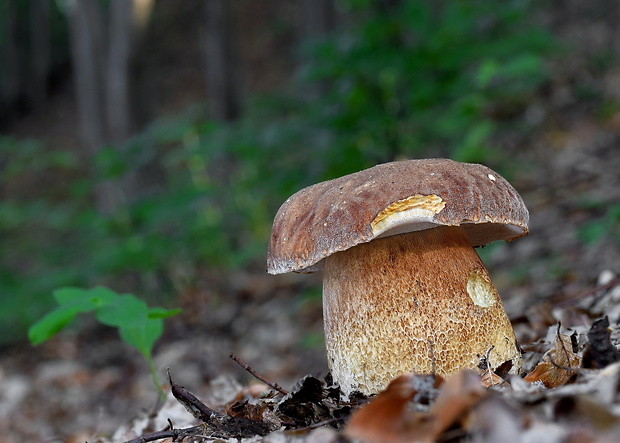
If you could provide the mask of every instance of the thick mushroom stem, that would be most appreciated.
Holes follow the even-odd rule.
[[[485,267],[460,227],[439,227],[431,229],[373,240],[326,258],[323,293],[325,332],[328,363],[333,377],[345,395],[357,390],[367,395],[380,391],[394,378],[405,372],[434,373],[445,376],[464,368],[496,368],[508,361],[512,363],[512,373],[520,368],[521,356],[511,324]]]

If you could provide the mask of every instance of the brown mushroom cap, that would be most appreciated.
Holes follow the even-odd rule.
[[[529,213],[519,194],[503,177],[483,165],[456,162],[448,159],[423,159],[386,163],[355,173],[304,188],[292,196],[281,206],[274,220],[268,255],[268,273],[279,274],[293,271],[312,272],[325,257],[377,238],[443,226],[462,226],[473,247],[481,246],[497,240],[509,241],[528,234]]]

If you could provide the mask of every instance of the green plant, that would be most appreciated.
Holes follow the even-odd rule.
[[[162,308],[149,308],[145,302],[131,294],[119,294],[105,287],[99,286],[91,289],[87,289],[67,287],[55,290],[53,294],[58,306],[30,327],[28,334],[30,342],[34,345],[42,344],[70,323],[78,314],[94,312],[96,318],[100,323],[118,329],[121,339],[127,344],[134,347],[146,360],[154,383],[158,390],[163,394],[157,373],[153,363],[152,354],[153,346],[163,332],[163,319],[179,314],[180,309],[167,310]]]
[[[502,154],[491,142],[503,126],[510,126],[513,135],[532,96],[547,77],[544,60],[554,41],[535,23],[535,2],[518,0],[499,3],[488,0],[455,0],[450,2],[345,0],[337,4],[346,9],[347,25],[306,45],[307,60],[294,82],[282,91],[251,99],[243,119],[225,124],[207,120],[205,107],[198,106],[152,123],[124,145],[106,147],[86,166],[83,156],[35,141],[0,137],[0,163],[7,166],[0,176],[3,197],[0,201],[0,294],[0,321],[5,328],[0,344],[18,339],[29,325],[51,306],[48,294],[52,288],[68,286],[88,287],[98,282],[124,282],[123,291],[149,294],[149,303],[158,303],[167,294],[178,294],[204,284],[206,274],[226,276],[226,270],[243,267],[262,271],[272,219],[282,201],[302,187],[393,159],[445,155],[459,160],[488,162],[501,172]],[[126,195],[126,205],[113,215],[100,214],[93,205],[93,190],[104,180],[119,179],[126,175],[139,178],[136,192]]]
[[[593,244],[606,237],[610,240],[620,241],[620,202],[607,207],[603,216],[595,220],[590,221],[582,225],[578,230],[578,236],[585,244]]]
[[[456,0],[448,2],[418,1],[381,2],[369,0],[343,1],[352,22],[349,26],[310,50],[313,57],[305,71],[306,79],[321,82],[327,92],[311,107],[323,126],[330,129],[332,141],[321,154],[331,174],[336,175],[399,157],[423,156],[440,154],[462,161],[487,161],[501,156],[490,140],[503,123],[514,123],[526,108],[532,95],[548,76],[542,56],[553,47],[553,41],[543,29],[535,24],[533,3],[528,1],[493,2],[481,0]]]

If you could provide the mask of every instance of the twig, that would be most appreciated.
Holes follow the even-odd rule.
[[[550,354],[546,357],[548,357],[551,364],[558,369],[559,369],[575,373],[581,368],[578,367],[569,367],[571,366],[566,367],[557,363],[556,362]]]
[[[606,291],[620,284],[620,277],[616,277],[607,283],[593,288],[585,291],[575,296],[553,303],[553,307],[563,307],[572,305],[577,303],[584,299],[589,297],[594,296],[590,306],[591,307],[604,295]]]
[[[339,422],[344,421],[348,419],[348,417],[332,417],[334,418],[327,419],[310,425],[306,427],[300,428],[296,428],[291,430],[285,431],[291,434],[296,434],[305,432],[313,430],[330,424]]]
[[[170,373],[169,368],[167,368],[168,376],[171,386],[171,390],[173,395],[181,405],[197,419],[206,423],[213,417],[221,416],[218,412],[208,407],[193,394],[183,387],[173,382]]]
[[[267,379],[259,374],[248,365],[240,360],[231,352],[228,356],[253,376],[266,384],[283,395],[287,395],[289,393],[277,384],[278,383],[268,381]]]
[[[193,434],[198,430],[202,428],[204,425],[200,425],[192,427],[181,429],[173,429],[161,431],[139,437],[125,442],[126,443],[138,443],[149,442],[167,438],[173,438],[175,442],[179,437],[184,438]]]
[[[491,367],[490,360],[490,355],[493,349],[494,349],[494,344],[487,349],[487,351],[485,357],[485,361],[487,368],[488,372],[491,373],[493,372]]]

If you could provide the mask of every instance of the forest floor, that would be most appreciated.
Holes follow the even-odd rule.
[[[517,376],[500,385],[483,390],[465,374],[446,381],[405,379],[406,386],[416,386],[416,393],[396,384],[390,391],[413,401],[415,412],[390,404],[396,421],[380,424],[359,417],[347,430],[349,436],[380,432],[386,441],[502,441],[593,442],[620,441],[620,358],[617,350],[620,313],[620,245],[605,222],[606,209],[620,202],[620,41],[616,24],[588,17],[575,0],[570,13],[583,17],[555,26],[557,33],[576,50],[554,67],[555,78],[531,104],[525,117],[534,120],[538,129],[525,140],[514,142],[509,132],[497,140],[531,165],[517,170],[511,181],[523,197],[531,213],[530,236],[483,253],[524,351],[524,373],[532,373],[529,383]],[[294,387],[307,374],[322,380],[327,372],[322,342],[322,317],[317,275],[268,276],[239,272],[228,277],[226,288],[211,287],[179,296],[184,314],[166,321],[166,333],[155,349],[155,364],[163,380],[168,367],[174,380],[222,415],[257,419],[265,423],[267,436],[248,440],[333,442],[343,436],[343,422],[333,418],[348,411],[319,380]],[[86,323],[79,333],[64,333],[35,349],[24,343],[2,351],[0,369],[0,442],[68,442],[125,441],[166,428],[168,417],[177,429],[199,423],[170,395],[161,409],[146,364],[109,329]],[[284,407],[283,394],[263,396],[269,390],[228,357],[231,352],[289,392],[287,405],[303,411],[297,415]],[[589,55],[609,49],[615,58],[605,70],[593,69]],[[601,100],[584,99],[578,92],[587,90],[617,106],[609,112],[601,112]],[[233,429],[211,428],[218,437],[212,441],[236,441]],[[590,244],[583,239],[593,229],[604,229],[602,237]],[[306,428],[305,432],[272,431],[284,422],[291,428]],[[594,321],[607,315],[611,324],[609,329]],[[313,385],[313,400],[298,394]],[[313,429],[312,424],[331,419],[328,424]],[[448,407],[458,403],[458,415]],[[20,131],[27,132],[27,122],[22,122]],[[60,107],[58,119],[67,119]]]

